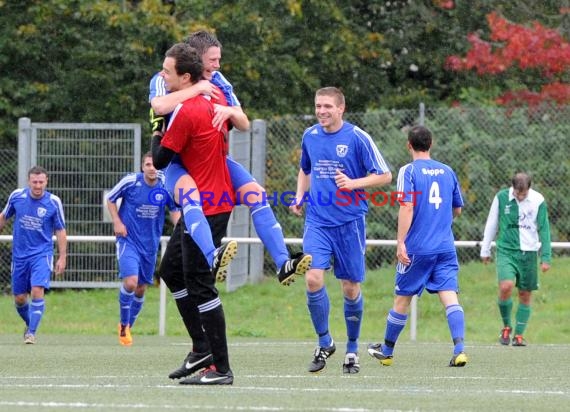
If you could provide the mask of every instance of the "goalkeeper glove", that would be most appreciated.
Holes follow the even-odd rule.
[[[153,109],[151,107],[149,115],[149,119],[152,133],[153,132],[164,132],[165,128],[165,118],[162,116],[156,115]]]

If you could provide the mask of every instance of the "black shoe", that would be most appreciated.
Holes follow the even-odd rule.
[[[355,353],[347,353],[345,357],[344,363],[343,366],[343,373],[348,374],[354,374],[359,373],[360,369],[359,358],[357,354]]]
[[[230,369],[225,373],[221,373],[215,370],[217,369],[213,365],[208,368],[202,371],[200,374],[192,376],[186,379],[179,382],[180,384],[187,385],[233,385],[233,374]]]
[[[237,248],[238,246],[236,240],[232,240],[227,243],[223,245],[216,249],[214,253],[214,258],[213,263],[212,272],[217,282],[224,282],[227,276],[228,269],[229,263],[233,260],[237,253]]]
[[[335,353],[336,349],[334,342],[332,342],[331,346],[325,348],[320,346],[316,348],[313,361],[309,364],[308,371],[312,373],[317,373],[323,370],[326,366],[326,360]]]
[[[296,276],[304,276],[307,271],[310,267],[312,262],[312,256],[301,253],[297,253],[284,263],[280,270],[278,274],[278,279],[281,284],[287,286],[294,282]]]
[[[190,375],[201,369],[206,368],[212,365],[213,358],[211,353],[207,352],[200,353],[194,352],[190,352],[184,361],[181,367],[170,373],[168,377],[171,379],[179,379]]]
[[[369,355],[375,358],[384,366],[391,366],[393,362],[393,355],[385,355],[382,351],[382,347],[381,343],[376,343],[378,344],[369,344],[368,347],[367,352],[368,350]]]

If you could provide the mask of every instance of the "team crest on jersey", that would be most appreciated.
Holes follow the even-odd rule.
[[[37,215],[40,217],[44,217],[46,214],[47,210],[45,208],[39,207],[37,210]]]
[[[338,157],[345,157],[347,154],[348,150],[348,146],[346,145],[337,145],[336,148],[336,153]]]

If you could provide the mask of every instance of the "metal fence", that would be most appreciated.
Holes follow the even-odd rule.
[[[431,156],[448,164],[455,169],[461,182],[465,203],[463,214],[455,223],[454,232],[458,241],[480,240],[490,204],[497,189],[508,186],[513,172],[520,170],[529,171],[533,176],[533,187],[545,196],[549,209],[553,242],[567,242],[570,238],[569,200],[570,162],[570,108],[565,106],[512,110],[493,108],[468,108],[377,111],[365,113],[347,113],[346,120],[358,125],[370,134],[391,166],[394,177],[393,184],[383,190],[388,191],[395,189],[395,177],[400,167],[411,160],[405,147],[407,127],[421,122],[433,130],[435,142]],[[16,169],[25,170],[33,163],[43,164],[50,172],[49,190],[60,196],[64,202],[69,235],[112,235],[111,223],[104,223],[103,192],[114,185],[124,173],[138,169],[140,158],[140,125],[131,125],[124,131],[117,125],[74,125],[41,124],[37,130],[28,125],[30,143],[36,142],[37,151],[30,150],[30,159],[17,161],[16,147],[0,150],[0,175],[5,183],[0,189],[0,201],[4,204],[10,192],[17,186],[25,185],[25,178],[16,179]],[[281,116],[267,121],[255,121],[250,134],[234,136],[232,154],[247,166],[272,196],[295,190],[300,152],[300,142],[303,131],[315,122],[314,115]],[[69,271],[67,280],[116,280],[116,266],[112,242],[70,245]],[[230,290],[250,280],[276,271],[261,245],[242,246],[240,270],[232,269]],[[367,221],[369,239],[395,239],[397,208],[389,204],[381,206],[371,205]],[[277,200],[274,210],[287,238],[300,238],[304,221],[289,213],[287,206]],[[247,209],[239,207],[232,218],[229,235],[233,237],[248,237],[254,235]],[[394,262],[394,246],[369,246],[366,265],[371,269]],[[10,244],[0,242],[0,287],[9,283]],[[462,261],[478,258],[478,248],[459,248],[459,254]],[[291,251],[300,250],[299,244],[289,244]],[[568,250],[561,249],[556,254],[567,254]]]

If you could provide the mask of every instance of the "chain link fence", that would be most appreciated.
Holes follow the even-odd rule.
[[[514,110],[495,108],[467,108],[384,111],[348,114],[344,118],[369,132],[392,169],[393,185],[380,189],[386,192],[395,191],[397,171],[411,159],[405,145],[407,140],[407,129],[414,124],[425,124],[434,134],[433,158],[448,164],[456,171],[462,187],[465,204],[463,212],[454,225],[455,240],[481,240],[488,211],[495,193],[501,188],[509,186],[514,171],[527,171],[533,176],[533,187],[545,196],[549,207],[552,241],[567,242],[570,237],[569,203],[570,193],[567,183],[570,176],[570,108],[564,106]],[[300,142],[304,129],[316,122],[315,116],[288,116],[272,120],[268,125],[268,146],[266,187],[269,192],[295,191],[300,153]],[[376,207],[369,201],[370,208],[367,220],[368,239],[395,239],[398,207],[389,203]],[[303,220],[291,215],[285,205],[279,204],[274,209],[287,237],[302,237]],[[393,264],[395,260],[395,247],[368,247],[367,263],[369,270],[386,264]],[[479,258],[479,250],[475,248],[462,248],[457,251],[462,262]],[[568,252],[554,251],[559,254]]]
[[[417,124],[425,124],[434,134],[433,158],[449,164],[456,172],[461,182],[465,204],[462,215],[455,221],[454,232],[457,240],[481,240],[487,213],[494,195],[499,189],[510,185],[510,179],[515,171],[527,171],[533,176],[533,187],[544,195],[549,207],[552,241],[567,242],[570,238],[570,213],[568,201],[570,193],[567,183],[570,179],[570,107],[561,106],[513,110],[497,108],[468,108],[377,111],[365,113],[348,113],[344,118],[369,132],[392,169],[393,181],[392,186],[381,188],[385,193],[395,190],[398,169],[411,160],[405,146],[408,127]],[[266,176],[264,185],[269,193],[279,199],[284,192],[295,192],[300,152],[300,141],[304,130],[317,121],[312,115],[275,117],[267,122],[267,137]],[[371,203],[367,223],[368,239],[395,239],[398,207],[388,202],[380,207]],[[0,201],[3,207],[9,195],[17,186],[17,146],[0,149],[0,175],[4,184],[0,188]],[[274,209],[286,237],[302,237],[303,220],[292,215],[282,202],[275,202]],[[367,266],[371,269],[394,263],[395,249],[389,246],[369,247],[367,254]],[[10,243],[0,243],[0,263],[5,270],[0,271],[0,287],[5,288],[10,283],[9,272],[11,257]],[[94,229],[102,226],[99,218],[83,222],[70,210],[68,219],[80,227],[91,223]],[[462,248],[458,250],[461,261],[478,259],[479,250],[475,248]],[[62,175],[53,177],[74,181],[82,174],[88,174],[89,170],[67,169]],[[51,156],[44,160],[56,167],[66,153],[59,154],[50,149]],[[94,250],[93,256],[84,255],[80,260],[99,264],[98,252]],[[273,265],[265,251],[265,273],[274,273]],[[119,174],[133,170],[131,165],[114,171]],[[77,230],[73,234],[96,235],[88,230]],[[81,151],[67,156],[70,160],[81,158]],[[78,190],[90,190],[78,182]],[[3,233],[11,234],[11,222]],[[107,160],[112,160],[112,155],[100,153]],[[107,182],[101,187],[112,187],[111,182]],[[100,205],[100,191],[95,194]],[[569,252],[554,250],[557,255]],[[292,249],[300,249],[296,244]]]

